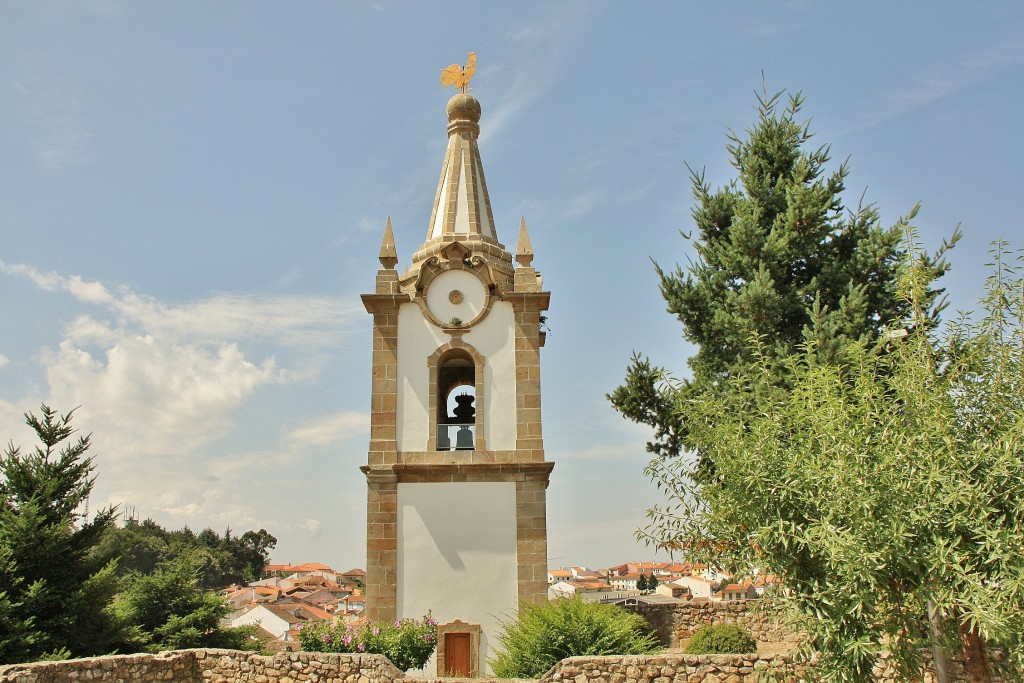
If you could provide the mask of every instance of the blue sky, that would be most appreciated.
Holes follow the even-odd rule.
[[[511,248],[523,215],[552,301],[542,369],[546,449],[556,464],[549,490],[549,562],[600,567],[654,555],[632,538],[658,493],[642,475],[646,431],[617,417],[603,397],[620,382],[633,348],[682,375],[689,351],[658,295],[651,259],[670,265],[693,253],[678,231],[691,228],[687,162],[717,187],[732,176],[725,148],[727,131],[752,125],[758,89],[804,91],[817,142],[830,144],[834,161],[851,158],[847,202],[876,201],[887,223],[923,202],[917,223],[926,246],[933,248],[960,223],[965,234],[946,282],[955,308],[968,311],[980,293],[991,241],[1000,237],[1022,247],[1024,156],[1024,7],[1016,2],[513,3],[44,1],[0,3],[0,350],[0,441],[32,446],[20,415],[46,401],[62,411],[78,405],[77,424],[93,434],[98,478],[91,505],[123,503],[169,527],[266,528],[279,538],[275,562],[322,561],[344,569],[365,564],[365,480],[359,472],[368,442],[370,321],[357,296],[373,289],[381,232],[391,215],[402,268],[424,239],[446,139],[441,69],[475,51],[479,62],[472,86],[483,107],[481,151],[499,236]]]

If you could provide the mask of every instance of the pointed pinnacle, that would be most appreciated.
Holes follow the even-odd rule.
[[[534,257],[534,253],[526,225],[524,217],[521,217],[521,223],[518,240],[516,260],[520,266],[526,267],[530,266]]]
[[[381,245],[379,256],[380,262],[384,268],[392,269],[397,265],[398,261],[397,252],[393,235],[392,226],[390,216],[388,216]]]

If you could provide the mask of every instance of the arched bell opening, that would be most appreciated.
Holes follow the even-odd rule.
[[[437,434],[436,438],[437,450],[441,451],[454,450],[473,450],[475,446],[476,426],[476,363],[469,353],[460,349],[453,349],[441,361],[438,368]]]

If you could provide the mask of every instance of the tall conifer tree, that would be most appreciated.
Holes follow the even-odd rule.
[[[625,418],[654,427],[655,439],[646,446],[651,453],[671,457],[694,448],[687,440],[688,406],[695,397],[718,390],[726,380],[752,365],[750,341],[756,336],[767,353],[779,358],[794,354],[803,342],[813,341],[816,353],[824,361],[834,360],[847,341],[869,341],[889,322],[907,317],[906,305],[896,294],[897,274],[904,255],[900,247],[905,225],[917,211],[890,228],[883,226],[873,204],[848,210],[842,199],[849,168],[845,162],[829,173],[830,151],[828,145],[813,146],[809,123],[797,120],[804,100],[799,93],[784,100],[783,93],[758,95],[757,123],[742,137],[730,131],[727,148],[737,175],[728,185],[712,192],[703,172],[691,171],[696,258],[669,271],[655,264],[668,310],[682,322],[684,337],[698,348],[688,362],[693,377],[670,383],[663,369],[635,353],[623,384],[608,396],[612,404]],[[934,256],[921,255],[919,265],[932,281],[948,268],[940,252]],[[928,291],[925,302],[933,315],[938,313],[938,291]]]
[[[27,455],[11,444],[0,459],[0,624],[12,629],[16,637],[0,637],[0,663],[28,661],[45,657],[81,656],[107,653],[118,631],[110,606],[117,587],[114,562],[100,561],[90,552],[114,522],[114,508],[101,510],[89,521],[81,513],[94,484],[92,457],[85,457],[90,445],[88,435],[72,440],[71,414],[60,415],[45,404],[41,406],[41,419],[29,413],[25,418],[42,443]]]

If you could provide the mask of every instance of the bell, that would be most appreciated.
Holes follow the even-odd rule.
[[[461,394],[455,397],[457,405],[453,412],[456,417],[455,423],[467,424],[473,423],[475,419],[475,408],[473,407],[474,397],[468,394]]]
[[[475,448],[473,431],[467,426],[463,425],[458,429],[456,436],[456,450],[472,450]]]

